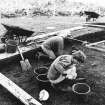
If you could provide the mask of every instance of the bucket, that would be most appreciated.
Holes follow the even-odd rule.
[[[72,88],[73,92],[80,95],[85,95],[89,93],[90,91],[90,86],[88,84],[84,83],[77,83],[73,85]]]
[[[45,67],[40,67],[36,69],[34,69],[34,73],[38,75],[41,74],[47,74],[48,70],[48,68],[44,66]]]
[[[6,43],[6,52],[9,53],[15,53],[17,48],[17,42],[13,40],[8,40]]]
[[[50,85],[50,83],[47,77],[47,74],[38,74],[40,75],[36,76],[36,78],[38,82],[39,88],[42,89],[48,89]]]
[[[87,101],[88,95],[89,94],[91,90],[89,85],[85,83],[77,83],[72,86],[72,90],[74,93],[75,98],[80,102]]]
[[[5,43],[6,39],[5,37],[2,37],[1,40],[2,43]]]
[[[5,51],[5,44],[1,43],[0,46],[0,53],[4,53]]]

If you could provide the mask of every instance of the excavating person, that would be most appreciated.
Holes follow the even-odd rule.
[[[40,52],[44,53],[45,54],[52,60],[57,59],[55,58],[63,54],[64,48],[65,43],[67,39],[67,35],[72,34],[69,32],[62,32],[60,33],[58,34],[60,35],[52,37],[43,42],[42,45],[37,48],[37,51]]]
[[[66,89],[67,89],[69,85],[69,89],[71,89],[71,87],[76,81],[77,83],[76,79],[77,75],[76,70],[76,65],[80,63],[83,63],[85,61],[86,57],[86,56],[81,50],[77,50],[79,51],[74,51],[76,52],[72,53],[72,55],[62,55],[56,58],[51,65],[48,71],[48,75],[47,76],[49,80],[54,88],[59,88],[59,87],[63,88],[64,84],[65,86],[67,85]]]

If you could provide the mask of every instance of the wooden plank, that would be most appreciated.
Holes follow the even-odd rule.
[[[0,85],[1,85],[5,88],[11,93],[24,104],[27,105],[32,105],[30,104],[35,105],[43,105],[40,103],[30,95],[22,89],[9,79],[1,73],[0,74]]]
[[[105,52],[105,47],[101,46],[103,45],[99,46],[98,44],[105,43],[105,40],[103,40],[98,42],[87,44],[86,47],[92,49],[103,52]]]
[[[82,26],[85,26],[96,27],[101,28],[105,28],[105,26],[103,25],[99,25],[89,24],[87,23]]]
[[[90,46],[99,44],[105,42],[105,40],[104,40],[102,41],[101,41],[93,43],[87,44],[87,46]]]
[[[58,31],[46,34],[42,34],[37,36],[27,38],[27,41],[34,40],[41,38],[47,37],[48,36],[52,36],[56,34],[59,34],[61,32],[65,32],[65,33],[69,31],[69,32],[72,31],[80,30],[81,29],[85,28],[87,27],[79,26],[77,27],[75,27],[68,29]]]
[[[104,52],[105,52],[105,49],[99,48],[98,47],[86,46],[88,48],[99,51]]]

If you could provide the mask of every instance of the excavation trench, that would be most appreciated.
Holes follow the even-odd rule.
[[[93,104],[91,105],[100,104],[105,104],[105,96],[103,95],[104,91],[105,83],[101,80],[105,80],[104,73],[105,75],[104,66],[105,68],[104,64],[105,62],[103,57],[101,56],[102,54],[101,52],[97,52],[92,50],[93,49],[86,48],[82,46],[75,41],[70,41],[70,40],[66,42],[66,46],[65,51],[66,52],[73,50],[70,48],[73,46],[77,46],[75,47],[79,48],[85,52],[87,56],[87,58],[86,62],[79,67],[78,68],[78,73],[80,77],[83,77],[87,79],[87,82],[91,88],[91,89],[94,94],[93,94],[88,97],[88,102],[87,100],[86,104]],[[31,72],[22,72],[21,69],[19,62],[11,62],[11,64],[1,68],[1,72],[7,77],[14,82],[28,93],[36,99],[38,100],[39,90],[38,81],[37,83],[36,76],[37,76],[34,72],[35,69],[37,64],[35,56],[34,57],[33,59],[29,59],[31,64],[33,68]],[[77,105],[81,104],[77,102],[73,99],[72,94],[66,93],[61,93],[57,92],[51,88],[47,91],[49,91],[50,95],[49,101],[44,103],[44,105],[54,105],[56,101],[56,105],[77,104]],[[76,37],[74,38],[84,41],[86,41],[90,43],[94,43],[100,41],[105,40],[105,32],[103,31],[98,31],[100,32],[96,32]],[[14,96],[8,94],[10,93],[3,88],[0,88],[1,92],[0,93],[0,104],[5,105],[16,105],[20,104],[17,99],[14,99]],[[44,67],[42,66],[46,64],[44,63],[48,63],[48,59],[41,59],[39,62],[40,67]],[[28,55],[29,57],[32,53]],[[94,63],[94,65],[91,64]],[[30,56],[29,58],[31,58]],[[101,70],[100,68],[101,66]],[[100,73],[99,71],[100,69]]]

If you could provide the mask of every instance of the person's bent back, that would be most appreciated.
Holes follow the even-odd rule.
[[[48,71],[48,75],[47,76],[49,80],[51,83],[51,84],[55,85],[53,84],[58,84],[60,83],[67,78],[71,80],[74,79],[76,79],[77,75],[76,70],[76,65],[80,63],[83,63],[85,61],[86,57],[86,56],[83,52],[79,50],[79,51],[74,52],[72,55],[62,55],[56,58],[51,65]]]
[[[48,39],[44,42],[43,42],[42,46],[41,46],[43,51],[52,59],[54,59],[58,56],[63,54],[64,44],[64,38],[60,36],[56,36]]]

